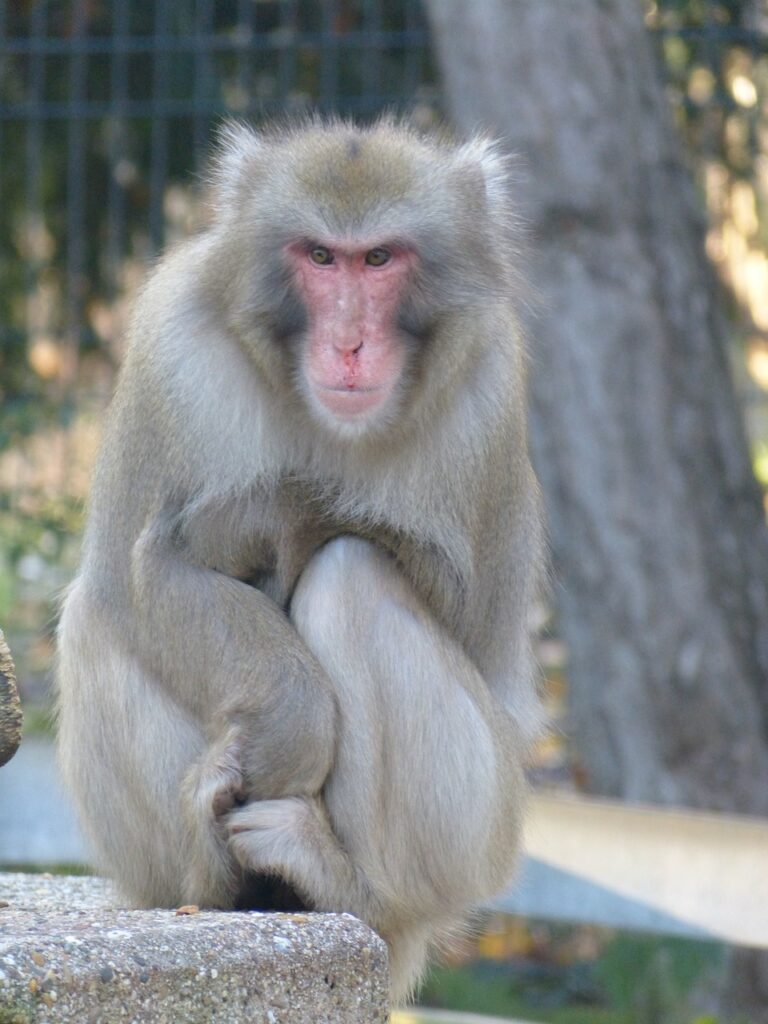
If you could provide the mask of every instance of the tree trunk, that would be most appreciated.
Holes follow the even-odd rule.
[[[434,0],[429,6],[450,109],[461,129],[487,125],[507,139],[526,171],[523,214],[531,223],[542,310],[533,326],[531,398],[534,454],[548,504],[561,628],[568,647],[574,735],[592,790],[634,799],[768,813],[768,533],[729,373],[727,331],[719,310],[718,287],[703,251],[703,222],[674,130],[638,0],[474,0]]]
[[[450,113],[462,131],[484,126],[499,134],[521,158],[523,214],[530,224],[541,310],[532,327],[532,450],[548,504],[560,629],[567,644],[572,736],[592,790],[631,799],[768,814],[768,534],[728,366],[728,337],[715,276],[704,255],[704,224],[673,124],[639,0],[430,0],[427,4]],[[757,957],[746,956],[747,989],[768,981]]]
[[[4,765],[15,753],[21,740],[22,712],[17,686],[13,661],[2,630],[0,630],[0,766]]]

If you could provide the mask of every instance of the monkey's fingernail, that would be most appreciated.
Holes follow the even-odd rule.
[[[182,906],[176,909],[175,914],[177,916],[182,916],[193,915],[199,913],[200,909],[198,905],[191,904]]]

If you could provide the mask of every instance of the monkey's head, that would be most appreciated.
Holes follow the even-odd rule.
[[[505,161],[485,138],[457,146],[441,136],[424,137],[387,119],[365,129],[339,122],[316,122],[263,135],[238,124],[225,127],[214,179],[214,224],[227,320],[275,390],[289,389],[320,425],[343,437],[356,438],[380,432],[406,416],[412,403],[425,400],[435,348],[440,347],[440,386],[446,388],[474,356],[472,332],[441,331],[441,326],[485,314],[494,297],[507,295],[510,278]]]

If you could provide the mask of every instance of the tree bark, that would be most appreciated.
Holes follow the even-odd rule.
[[[568,648],[574,738],[592,790],[633,799],[761,813],[768,812],[768,534],[729,371],[727,330],[720,312],[717,282],[703,252],[703,220],[668,109],[654,53],[637,0],[433,0],[428,6],[450,111],[462,130],[485,125],[506,139],[526,170],[524,215],[531,225],[542,311],[532,328],[532,447],[548,505],[561,629]]]
[[[21,740],[22,713],[15,675],[14,665],[2,631],[0,629],[0,766],[4,765],[15,753]]]
[[[427,0],[433,35],[452,119],[466,132],[482,125],[499,134],[522,159],[525,218],[530,222],[541,311],[532,327],[532,450],[548,504],[560,629],[567,644],[572,736],[592,790],[624,798],[768,814],[768,533],[729,371],[727,333],[714,274],[704,255],[704,223],[666,101],[662,78],[637,0]],[[731,970],[730,1008],[747,1008],[753,1023],[768,1021],[768,958],[742,950]]]

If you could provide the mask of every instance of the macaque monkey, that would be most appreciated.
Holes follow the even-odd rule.
[[[470,906],[506,886],[514,869],[524,793],[522,761],[541,720],[528,632],[531,603],[540,579],[542,536],[538,489],[527,454],[523,348],[515,308],[516,267],[504,160],[484,138],[458,144],[384,120],[369,128],[322,121],[260,133],[239,125],[225,128],[213,176],[210,226],[166,255],[140,295],[93,485],[81,572],[66,596],[60,628],[60,742],[62,767],[99,861],[136,905],[351,911],[379,932],[389,944],[393,997],[403,999],[417,982],[430,950],[445,941]]]

